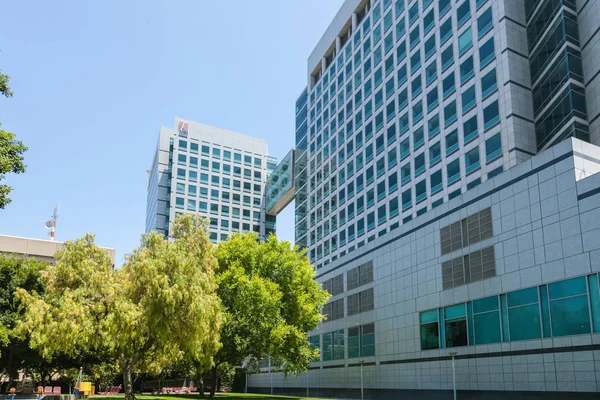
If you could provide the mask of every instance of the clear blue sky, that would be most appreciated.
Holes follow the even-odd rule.
[[[339,0],[140,0],[64,1],[0,0],[0,69],[11,76],[12,99],[0,98],[0,121],[5,129],[13,132],[30,147],[26,155],[27,173],[12,175],[3,181],[14,187],[12,204],[0,212],[0,234],[40,238],[48,237],[43,223],[50,217],[54,203],[61,201],[56,240],[74,239],[88,232],[95,233],[98,245],[117,248],[118,266],[123,255],[137,246],[145,225],[147,170],[150,166],[160,125],[172,126],[175,115],[266,139],[271,153],[281,159],[294,144],[294,102],[306,84],[306,60],[343,1]],[[278,237],[293,241],[293,210],[289,206],[277,220]]]

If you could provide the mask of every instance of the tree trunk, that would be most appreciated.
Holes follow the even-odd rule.
[[[213,398],[218,387],[218,366],[216,365],[212,368],[211,373],[212,379],[210,393],[210,397]]]
[[[125,400],[135,400],[135,397],[133,389],[132,372],[131,362],[125,362],[123,368],[123,383],[125,395]]]
[[[198,391],[201,396],[204,396],[204,385],[203,378],[200,376],[198,380]]]

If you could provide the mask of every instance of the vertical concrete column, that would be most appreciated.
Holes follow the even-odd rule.
[[[355,13],[353,13],[351,19],[352,32],[355,32],[356,29],[358,24],[357,21],[357,14]]]
[[[326,70],[327,66],[326,58],[324,56],[321,61],[322,74],[324,74]]]
[[[341,40],[339,36],[337,36],[336,39],[336,54],[340,54],[339,53],[341,49]]]

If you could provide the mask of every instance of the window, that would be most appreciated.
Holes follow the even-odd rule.
[[[457,15],[458,27],[460,28],[470,17],[470,0],[465,0],[463,4],[458,7],[457,11]]]
[[[408,209],[412,206],[412,194],[410,189],[408,189],[408,190],[402,193],[402,207],[403,211],[404,211]]]
[[[422,82],[420,74],[412,81],[411,86],[411,93],[413,98],[414,98],[419,94],[422,92]]]
[[[411,177],[411,165],[412,164],[408,163],[401,167],[401,182],[403,185],[410,181]]]
[[[413,6],[412,5],[408,12],[409,20],[409,24],[411,24],[417,19],[419,14],[418,7],[418,2],[415,2]]]
[[[474,336],[474,344],[484,344],[497,343],[501,342],[501,330],[500,321],[499,300],[498,296],[493,296],[486,298],[472,301],[473,324]]]
[[[498,101],[495,101],[489,105],[485,108],[483,112],[484,118],[484,130],[488,130],[499,122],[499,112]]]
[[[494,160],[499,157],[502,153],[501,142],[501,137],[500,132],[487,140],[486,141],[486,161],[489,162]]]
[[[444,325],[445,347],[448,348],[462,346],[466,346],[468,341],[467,336],[467,328],[465,304],[458,304],[456,305],[444,308]]]
[[[197,143],[192,143],[194,142],[190,143],[190,151],[195,154],[198,154],[199,148],[199,144]]]
[[[440,46],[442,45],[448,40],[452,37],[452,20],[453,19],[449,18],[440,26]],[[449,4],[449,0],[447,0],[448,2]]]
[[[424,141],[424,130],[422,126],[421,127],[415,130],[413,134],[413,142],[414,150],[418,149],[419,148],[423,145]]]
[[[483,69],[488,64],[495,58],[494,47],[494,38],[492,37],[485,43],[480,47],[479,52],[480,64],[480,68]]]
[[[179,183],[179,181],[176,185],[176,192],[180,194],[185,194],[185,183]]]
[[[413,124],[415,124],[420,121],[423,117],[423,104],[422,100],[418,100],[414,105],[412,109],[412,120]]]
[[[428,122],[428,130],[429,138],[432,138],[436,136],[440,131],[439,114],[435,114]]]
[[[470,142],[478,136],[478,132],[477,115],[476,115],[463,123],[463,128],[464,144],[466,144]]]
[[[373,265],[372,260],[366,263],[352,269],[347,272],[347,290],[351,290],[366,284],[373,282]]]
[[[476,104],[476,100],[475,85],[473,85],[462,93],[461,100],[462,98],[462,110],[463,114],[471,110]]]
[[[465,154],[465,161],[466,173],[468,174],[480,168],[480,160],[479,147],[475,147],[475,148]]]
[[[371,356],[375,356],[375,333],[374,324],[363,325],[363,326],[348,328],[348,358],[354,358]]]
[[[457,119],[456,106],[456,101],[453,101],[450,103],[444,108],[445,126],[447,126],[453,123]]]
[[[585,276],[564,281],[548,284],[548,295],[550,308],[552,336],[563,336],[590,333],[591,331],[586,281]]]
[[[492,27],[493,22],[492,17],[492,11],[491,7],[485,11],[481,14],[477,21],[478,31],[478,37],[480,38],[488,32]]]
[[[447,156],[451,154],[458,149],[458,131],[454,130],[447,135],[445,140],[446,142],[446,154]]]
[[[426,84],[428,85],[432,82],[437,78],[437,63],[438,62],[434,61],[426,68]]]
[[[459,286],[473,282],[496,276],[495,267],[494,247],[492,246],[473,252],[467,255],[458,257],[442,263],[442,274],[443,290]]]
[[[427,94],[427,107],[428,111],[430,111],[438,105],[438,91],[436,86],[435,88],[428,93]]]
[[[487,208],[483,210],[459,221],[445,227],[440,230],[441,246],[442,255],[455,251],[467,246],[472,245],[493,236],[492,223],[491,208]]]
[[[424,33],[425,35],[433,28],[434,24],[434,10],[432,9],[423,17]],[[436,35],[432,36],[435,37],[435,36]]]
[[[179,149],[182,150],[187,150],[187,141],[183,140],[179,140],[178,145]]]
[[[452,73],[444,79],[443,82],[442,89],[443,87],[443,96],[445,100],[449,95],[450,95],[455,92],[455,80],[454,73]]]
[[[420,328],[421,346],[421,350],[438,349],[439,347],[439,339],[438,316],[438,309],[420,313]]]
[[[400,147],[400,153],[401,159],[405,159],[409,154],[410,156],[410,140],[411,139],[407,138],[401,142]]]
[[[180,209],[184,208],[184,204],[185,204],[184,198],[178,197],[176,197],[176,208],[180,208]]]
[[[404,109],[408,104],[408,92],[406,87],[405,89],[401,91],[398,95],[398,107],[400,111]]]
[[[185,179],[186,175],[186,170],[181,168],[178,168],[177,171],[177,177],[180,178]]]
[[[429,155],[430,165],[432,166],[434,165],[441,160],[441,143],[438,141],[430,146],[429,151]]]
[[[410,33],[409,38],[410,48],[411,50],[415,48],[416,46],[420,41],[421,36],[420,35],[419,27],[417,25]]]
[[[414,165],[415,163],[415,177],[419,175],[423,172],[425,171],[425,155],[426,154],[422,153],[415,157]]]
[[[432,195],[442,189],[442,174],[441,170],[439,170],[432,174],[431,173],[430,182],[430,187],[431,193]]]
[[[364,291],[348,296],[347,301],[347,314],[348,316],[357,314],[374,309],[373,287]]]
[[[481,78],[481,83],[482,99],[484,99],[497,89],[496,69],[494,69]]]
[[[460,72],[461,84],[462,84],[466,83],[469,79],[473,77],[474,75],[473,56],[469,56],[460,66]]]
[[[447,166],[447,179],[448,185],[449,185],[460,179],[460,166],[458,158],[456,161],[450,162]]]
[[[466,51],[472,47],[472,32],[471,28],[468,28],[464,33],[459,36],[459,42],[458,40],[459,48],[459,54],[461,55],[465,53]]]
[[[508,323],[510,339],[511,341],[541,338],[540,319],[540,310],[538,292],[537,288],[529,288],[510,293],[501,296],[502,300],[505,297],[507,304]]]

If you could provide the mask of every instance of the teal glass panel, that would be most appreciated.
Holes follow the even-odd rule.
[[[466,318],[465,317],[461,317],[456,319],[450,320],[445,321],[445,327],[446,347],[451,347],[466,346],[468,343],[468,338]]]
[[[338,360],[342,359],[342,361],[345,357],[344,352],[344,330],[339,330],[334,332],[333,333],[333,359]]]
[[[332,360],[333,356],[332,341],[332,333],[326,333],[328,334],[323,334],[323,338],[322,342],[323,346],[322,357],[323,357],[323,361],[327,361]]]
[[[510,339],[509,338],[508,313],[506,295],[502,294],[501,296],[500,294],[501,313],[502,331],[503,341],[507,343]]]
[[[353,336],[348,338],[348,358],[356,358],[360,357],[360,349],[359,336]]]
[[[523,306],[515,308],[511,308],[508,310],[508,314],[510,333],[510,341],[534,339],[541,338],[540,320],[539,309],[539,305],[536,303],[527,306]],[[537,298],[537,291],[535,287],[534,289],[536,293]]]
[[[542,316],[542,320],[543,336],[546,338],[551,337],[550,322],[550,316],[548,300],[547,286],[545,285],[539,287],[540,295],[540,301]]]
[[[468,320],[467,318],[468,342],[470,344],[474,344],[475,342],[474,338],[473,319],[473,307],[472,302],[468,302],[467,305],[467,314]]]
[[[552,318],[552,332],[554,337],[559,336],[582,334],[591,332],[591,328],[589,314],[588,300],[587,295],[583,295],[574,297],[550,301],[550,306]]]
[[[493,296],[486,298],[473,301],[473,313],[479,313],[498,310],[498,296]]]
[[[582,294],[587,294],[586,282],[585,277],[580,277],[576,278],[554,283],[548,284],[549,296],[550,300]]]
[[[439,343],[441,344],[441,348],[445,348],[445,334],[444,329],[439,329],[440,340]],[[443,309],[440,308],[439,311],[439,320],[438,318],[439,323],[442,323],[443,319]]]
[[[437,309],[433,310],[427,311],[421,313],[420,316],[420,320],[421,324],[433,322],[437,322],[438,320]]]
[[[369,334],[363,334],[362,337],[362,352],[361,356],[371,356],[375,355],[375,336],[374,332]]]
[[[439,349],[439,332],[437,320],[436,322],[424,324],[420,326],[421,336],[421,350],[435,349]]]
[[[465,305],[464,303],[462,304],[458,304],[453,306],[445,307],[444,310],[444,315],[446,320],[455,318],[464,317],[465,317]]]
[[[474,315],[475,340],[474,344],[480,344],[499,343],[501,340],[500,316],[498,311],[493,311]]]
[[[598,276],[599,275],[596,274],[588,276],[590,292],[591,314],[592,312],[593,330],[595,332],[600,332],[600,289],[598,281]]]
[[[538,297],[537,288],[528,288],[530,289],[525,289],[513,292],[507,294],[508,307],[512,307],[521,305],[530,304],[538,301]]]

